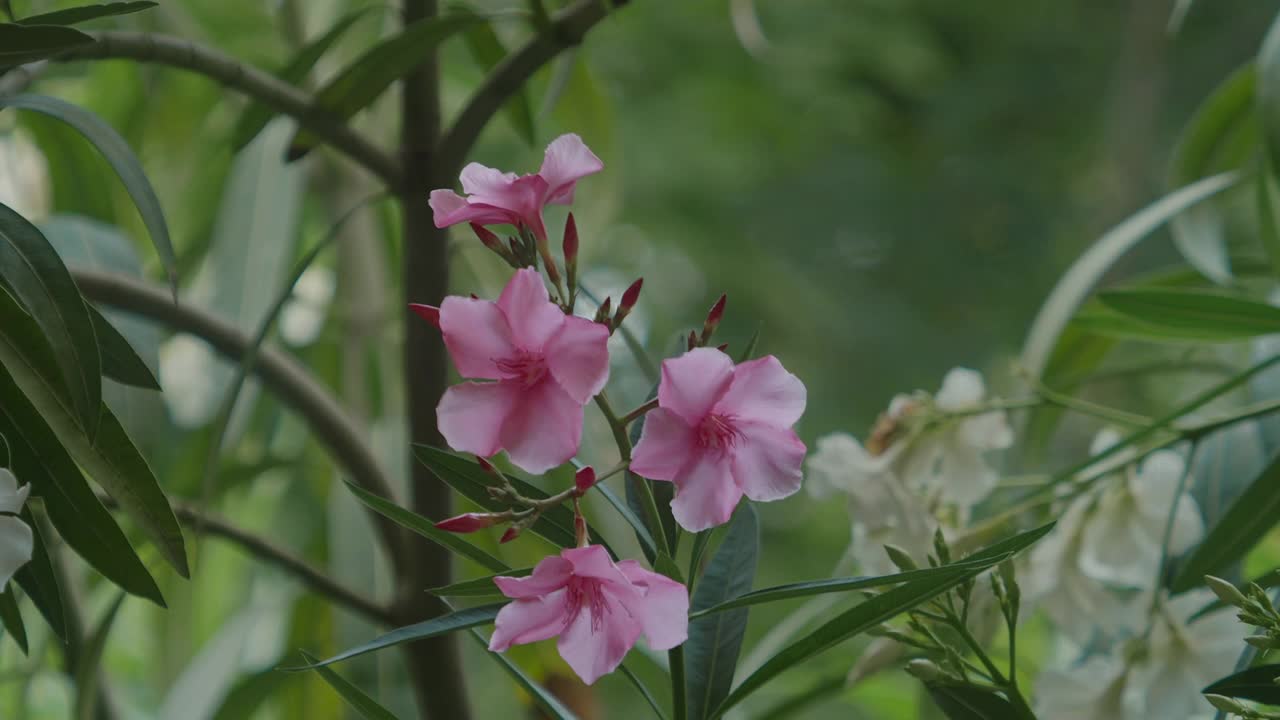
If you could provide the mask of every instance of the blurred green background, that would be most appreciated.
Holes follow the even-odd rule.
[[[666,355],[722,291],[730,296],[721,338],[741,349],[753,333],[810,387],[809,410],[799,429],[807,442],[839,428],[861,435],[895,392],[936,388],[946,370],[960,364],[985,370],[1001,388],[1035,309],[1064,267],[1099,233],[1165,190],[1169,150],[1195,106],[1227,73],[1253,56],[1275,4],[1238,0],[1195,3],[1176,34],[1174,0],[986,0],[635,0],[534,81],[527,94],[537,120],[537,142],[530,147],[502,116],[484,133],[473,160],[520,173],[535,170],[547,140],[577,131],[605,162],[606,172],[581,183],[575,208],[583,240],[584,285],[614,297],[638,275],[646,287],[632,324],[654,358]],[[379,189],[369,178],[327,152],[289,166],[280,162],[288,124],[280,120],[237,155],[229,137],[245,103],[208,81],[170,69],[116,61],[52,67],[36,88],[94,109],[124,134],[143,159],[172,226],[183,271],[184,297],[252,331],[294,263],[348,209]],[[194,536],[193,581],[159,571],[168,611],[129,599],[105,652],[111,696],[123,719],[348,718],[338,698],[313,677],[270,672],[301,648],[321,655],[367,639],[375,630],[218,541]],[[165,398],[113,387],[112,402],[148,453],[166,491],[272,537],[355,587],[389,588],[366,521],[301,423],[252,385],[244,395],[215,488],[200,487],[207,429],[231,374],[197,342],[132,322],[129,336],[159,369]],[[358,214],[296,292],[278,341],[333,387],[401,480],[407,463],[400,391],[399,235],[395,214],[385,202]],[[128,196],[86,143],[51,121],[0,113],[0,187],[28,206],[71,263],[137,272],[159,281],[158,266]],[[320,34],[356,0],[167,0],[158,9],[98,25],[166,32],[215,46],[261,67],[279,68],[302,41]],[[849,540],[844,506],[799,496],[762,508],[766,528],[759,586],[827,576]],[[0,718],[67,718],[70,692],[46,637],[26,660],[7,642],[0,651]],[[802,712],[812,718],[913,718],[915,685],[898,676],[832,695]],[[463,637],[478,717],[516,717],[529,710],[505,677]],[[492,296],[506,280],[505,268],[461,231],[453,247],[454,292]],[[859,646],[856,642],[787,674],[750,704],[752,718],[775,701],[845,674]],[[411,703],[396,652],[346,663],[341,671],[409,718]],[[378,5],[317,68],[323,79],[395,26],[394,11]],[[483,74],[463,43],[450,42],[443,53],[446,111],[456,111]],[[596,686],[602,718],[645,717],[634,691],[614,676]],[[644,398],[649,382],[619,345],[611,388],[627,407]],[[390,93],[357,123],[387,146],[397,137]],[[564,673],[552,647],[535,646],[512,653],[539,678]],[[1174,260],[1170,243],[1154,242],[1117,269],[1121,274]],[[112,600],[112,592],[76,567],[91,619]],[[608,435],[590,410],[585,457],[609,462]],[[493,550],[514,564],[531,564],[547,550],[531,539]],[[754,610],[747,647],[791,608],[768,606]],[[528,31],[514,19],[496,28],[510,46]],[[621,537],[627,532],[605,507],[594,507],[600,523]],[[19,14],[76,3],[16,0]],[[631,661],[643,676],[657,676],[638,653]],[[476,6],[509,9],[515,0],[484,0]],[[557,234],[565,215],[553,209],[548,222]]]

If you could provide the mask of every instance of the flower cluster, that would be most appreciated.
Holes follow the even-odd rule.
[[[577,180],[602,170],[604,164],[572,133],[550,143],[538,174],[519,176],[470,163],[460,175],[465,197],[450,190],[435,190],[430,197],[437,227],[468,223],[484,245],[516,269],[497,301],[451,296],[436,307],[415,304],[413,311],[438,327],[455,366],[466,381],[450,388],[437,407],[438,428],[451,449],[474,454],[501,485],[489,488],[493,497],[514,507],[502,512],[465,514],[439,522],[437,527],[454,532],[470,532],[500,524],[510,524],[502,540],[512,540],[555,504],[573,502],[579,546],[543,559],[528,578],[497,577],[494,583],[512,601],[498,614],[490,650],[557,637],[560,655],[587,684],[614,670],[642,634],[653,649],[668,650],[687,638],[689,598],[686,586],[630,560],[615,561],[604,547],[590,544],[578,500],[599,480],[589,467],[579,472],[573,487],[545,499],[525,498],[489,460],[502,451],[514,466],[532,474],[541,474],[572,460],[580,450],[586,405],[596,400],[617,437],[625,438],[627,424],[646,418],[628,465],[629,446],[620,442],[624,468],[641,477],[675,484],[672,515],[685,530],[702,531],[728,522],[742,496],[761,502],[786,498],[800,488],[805,447],[792,428],[805,410],[805,386],[772,356],[737,363],[709,342],[724,311],[723,297],[712,309],[700,335],[691,332],[686,354],[663,361],[657,397],[619,419],[603,395],[609,376],[609,339],[638,301],[642,283],[638,279],[621,297],[616,313],[606,298],[592,320],[574,315],[579,234],[572,214],[567,218],[563,246],[564,272],[551,253],[542,210],[549,204],[572,204]],[[510,225],[516,233],[504,244],[489,226]]]

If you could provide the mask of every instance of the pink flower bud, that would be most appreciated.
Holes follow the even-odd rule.
[[[505,255],[505,249],[497,235],[480,225],[475,223],[470,223],[470,227],[484,245],[491,250],[501,255]]]
[[[639,278],[631,284],[623,294],[619,306],[619,312],[624,314],[630,311],[634,307],[638,300],[643,284],[643,278]]]
[[[586,493],[596,482],[596,475],[594,470],[590,465],[582,468],[575,473],[575,486],[579,495]]]
[[[565,227],[563,242],[563,253],[567,267],[576,267],[579,245],[579,237],[575,219],[573,213],[569,213]]]
[[[439,307],[422,304],[411,304],[409,306],[410,310],[431,324],[438,329],[441,327],[440,320],[440,312]]]
[[[723,343],[717,346],[717,350],[721,351],[722,352],[727,352],[729,345],[728,343]]]
[[[702,333],[701,339],[702,345],[709,341],[723,316],[727,300],[727,296],[722,294],[710,310],[706,319]]]
[[[499,541],[500,544],[504,544],[517,538],[523,529],[518,526],[514,525],[507,529],[501,537]]]
[[[500,515],[489,513],[466,513],[434,523],[435,527],[441,530],[454,533],[471,533],[495,525],[503,519]]]
[[[496,474],[496,470],[492,464],[486,459],[482,457],[477,457],[476,460],[482,470],[489,474]]]
[[[610,297],[606,297],[602,304],[598,308],[594,318],[594,322],[607,325],[611,327],[610,318],[612,307],[612,302]]]

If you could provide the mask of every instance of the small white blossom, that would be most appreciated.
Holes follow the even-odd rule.
[[[14,574],[31,559],[33,551],[33,534],[31,528],[16,515],[20,513],[27,499],[30,489],[29,484],[19,487],[16,477],[8,469],[0,469],[0,591],[2,591]]]

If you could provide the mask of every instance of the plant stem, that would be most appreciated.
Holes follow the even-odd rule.
[[[1018,688],[1016,682],[1006,678],[960,618],[952,616],[950,624],[974,653],[983,666],[994,683],[1007,694],[1009,699],[1018,715],[1023,720],[1036,720],[1036,716]]]
[[[668,651],[668,655],[673,697],[673,720],[686,720],[687,712],[687,706],[683,644]]]
[[[630,472],[628,477],[641,500],[643,508],[650,530],[659,553],[670,556],[670,550],[657,504],[648,480]],[[631,445],[625,425],[613,409],[605,393],[601,392],[595,398],[596,403],[611,429],[621,457],[624,461],[629,462],[631,458]]]
[[[621,424],[625,427],[657,407],[659,403],[658,399],[655,397],[629,412],[620,419]]]

